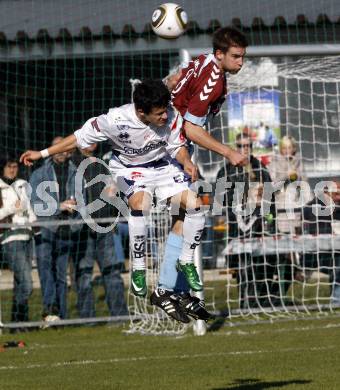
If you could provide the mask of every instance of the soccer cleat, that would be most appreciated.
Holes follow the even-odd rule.
[[[181,271],[184,275],[189,285],[192,290],[198,292],[203,290],[203,286],[200,280],[199,276],[197,272],[196,267],[193,263],[181,264],[179,260],[177,263],[177,271]]]
[[[134,270],[136,271],[132,271],[131,278],[131,289],[134,295],[138,297],[145,297],[147,293],[146,276],[146,271],[144,270]]]
[[[181,294],[176,294],[175,297],[181,307],[185,310],[187,314],[197,320],[199,319],[206,321],[210,320],[215,319],[215,316],[206,310],[204,301],[194,296],[192,296],[188,293],[183,293]]]
[[[158,288],[151,294],[150,299],[150,304],[157,306],[163,310],[164,310],[166,314],[175,320],[184,323],[189,323],[190,321],[189,317],[188,317],[183,309],[179,305],[176,301],[171,298],[172,292],[162,289]]]

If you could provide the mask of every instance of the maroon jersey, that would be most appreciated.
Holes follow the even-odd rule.
[[[224,72],[220,70],[217,65],[216,60],[213,54],[201,55],[197,59],[190,61],[187,68],[182,69],[182,74],[180,79],[172,93],[172,103],[185,119],[196,125],[203,126],[205,123],[209,114],[216,115],[225,99],[226,92],[226,81]]]

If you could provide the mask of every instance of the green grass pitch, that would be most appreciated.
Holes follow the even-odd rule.
[[[265,323],[254,325],[246,324],[235,327],[225,326],[202,337],[193,336],[191,332],[181,337],[129,335],[123,331],[128,327],[104,326],[51,329],[13,335],[6,334],[0,335],[0,343],[10,340],[24,340],[27,345],[23,348],[10,348],[0,353],[0,389],[7,389],[155,389],[207,389],[211,390],[234,389],[250,390],[267,389],[340,389],[340,322],[338,317],[314,320],[310,319],[269,324]]]

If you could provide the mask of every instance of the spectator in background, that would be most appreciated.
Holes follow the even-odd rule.
[[[307,181],[300,155],[297,151],[297,145],[295,139],[290,136],[283,136],[279,144],[279,153],[274,154],[268,168],[275,187],[280,182],[284,182],[280,189],[276,194],[277,223],[278,231],[285,234],[295,234],[301,232],[301,209],[310,199],[310,192],[305,190],[308,187],[298,187],[298,191],[294,186],[289,185],[297,181]],[[298,264],[298,254],[292,253],[293,254],[280,255],[279,259],[278,274],[279,286],[280,290],[276,294],[282,298],[286,295],[291,284],[294,279],[302,280],[303,276]]]
[[[271,149],[278,144],[278,140],[276,135],[273,129],[267,125],[265,127],[265,137],[263,141],[262,140],[262,145],[264,148]]]
[[[257,132],[251,126],[245,125],[242,130],[241,133],[249,137],[252,143],[256,142],[257,136]]]
[[[121,272],[127,272],[125,265],[125,259],[129,257],[129,236],[128,221],[121,221],[117,223],[115,231],[113,233],[113,242],[114,244],[117,263],[118,268],[120,268]]]
[[[115,250],[117,268],[120,268],[121,272],[127,272],[125,265],[125,259],[129,257],[129,237],[128,220],[122,220],[117,223],[116,228],[113,232],[113,242]],[[109,151],[102,156],[103,161],[108,165],[112,155],[112,151]],[[120,196],[124,200],[124,195],[121,191]],[[125,199],[126,203],[128,201]]]
[[[4,257],[14,275],[14,288],[11,321],[16,322],[28,321],[29,317],[29,311],[28,300],[32,292],[32,279],[31,275],[32,263],[32,239],[33,233],[32,228],[24,225],[35,221],[36,217],[31,207],[27,194],[27,181],[18,178],[19,165],[16,159],[6,156],[0,163],[0,222],[5,223],[22,224],[22,227],[2,228],[0,239]]]
[[[279,146],[279,153],[274,154],[268,166],[269,173],[274,183],[284,182],[276,195],[276,202],[278,213],[277,217],[279,229],[280,232],[295,234],[297,229],[301,227],[300,222],[300,215],[292,215],[289,220],[286,211],[286,206],[290,206],[293,209],[300,209],[311,199],[311,195],[309,191],[305,192],[303,187],[300,191],[296,191],[295,186],[288,186],[296,181],[303,182],[307,182],[300,154],[297,151],[297,145],[295,139],[290,136],[284,136],[281,140]]]
[[[75,263],[75,275],[78,300],[77,305],[79,312],[81,318],[95,317],[95,301],[92,282],[94,264],[96,260],[100,270],[105,291],[105,299],[111,316],[126,315],[128,314],[127,306],[124,295],[124,284],[120,273],[122,268],[122,263],[117,261],[116,252],[114,245],[114,233],[112,230],[106,233],[101,233],[91,229],[88,225],[83,225],[72,255]],[[115,186],[111,183],[106,184],[102,181],[95,182],[91,185],[91,181],[100,175],[111,175],[102,164],[96,161],[95,152],[98,144],[94,144],[89,147],[77,152],[78,166],[84,159],[89,158],[91,162],[87,167],[84,173],[84,177],[86,184],[86,192],[85,194],[88,205],[102,198],[103,194],[109,197],[114,197],[116,191]],[[104,206],[90,214],[92,218],[112,218],[117,217],[118,213],[116,208],[106,202]],[[106,227],[112,224],[112,222],[102,223],[102,222],[97,223],[102,227]]]
[[[266,233],[273,233],[275,216],[275,200],[272,194],[272,198],[266,201],[263,197],[263,192],[265,183],[271,183],[271,179],[269,173],[262,163],[252,155],[252,145],[251,138],[247,135],[239,133],[236,137],[236,145],[239,151],[247,156],[249,163],[244,167],[233,166],[228,164],[220,169],[217,175],[216,191],[217,199],[224,199],[223,194],[219,193],[221,182],[232,183],[231,188],[227,191],[225,203],[229,228],[229,238],[239,239],[257,236],[261,237]],[[268,305],[271,291],[269,290],[270,282],[273,278],[276,261],[276,256],[253,256],[252,254],[244,253],[238,256],[231,256],[228,260],[238,267],[237,281],[238,281],[241,306],[243,308],[252,307],[260,305]],[[242,213],[251,203],[255,205],[253,213],[247,217],[243,217]],[[243,185],[243,194],[239,193],[238,183]],[[265,210],[265,206],[268,210],[267,214],[263,215]],[[236,211],[234,208],[236,202]]]
[[[34,171],[30,180],[32,191],[31,202],[39,221],[48,221],[52,224],[47,227],[42,227],[40,236],[36,236],[36,254],[43,301],[43,317],[47,322],[58,318],[65,319],[67,315],[67,274],[68,260],[72,245],[72,233],[78,230],[81,225],[74,224],[54,225],[52,221],[71,221],[80,216],[74,209],[76,205],[75,192],[84,190],[80,188],[75,188],[76,167],[70,160],[70,153],[61,153],[45,160],[43,165]],[[54,145],[62,141],[63,137],[55,137],[52,143]]]
[[[263,147],[264,143],[265,143],[266,135],[266,129],[263,122],[260,122],[260,123],[257,129],[257,141],[256,146],[259,147]]]
[[[340,234],[340,180],[337,180],[333,189],[328,189],[325,194],[327,200],[326,204],[318,197],[316,197],[306,204],[303,210],[304,234],[311,234],[316,236],[324,234]],[[329,251],[324,251],[311,254],[309,253],[303,253],[302,265],[307,268],[317,268],[319,272],[324,272],[329,275],[331,304],[336,305],[340,305],[340,254],[339,250],[334,249]],[[329,203],[329,198],[334,202],[333,209]]]
[[[285,185],[297,180],[306,180],[300,154],[297,151],[297,145],[296,141],[293,137],[289,136],[283,136],[279,144],[279,153],[277,153],[273,156],[270,164],[268,167],[272,176],[272,179],[278,181],[285,181]]]

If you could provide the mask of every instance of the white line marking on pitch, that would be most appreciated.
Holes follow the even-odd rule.
[[[321,326],[305,326],[290,328],[291,327],[275,329],[255,330],[247,331],[240,329],[225,331],[214,332],[208,333],[215,337],[221,337],[236,335],[242,336],[251,335],[256,335],[264,333],[268,334],[271,333],[282,333],[294,331],[300,331],[327,330],[335,328],[340,328],[340,323],[331,323]],[[65,344],[57,343],[59,344],[48,344],[32,343],[26,350],[32,350],[53,348],[64,348]],[[134,340],[127,338],[123,340],[115,342],[114,345],[127,343],[131,344],[135,344],[144,343],[144,338]],[[68,347],[77,346],[77,347],[84,346],[89,346],[89,342],[79,342],[75,344],[67,344]],[[185,338],[196,337],[189,334],[178,336],[174,338],[169,338],[169,340],[176,340]],[[95,347],[108,346],[107,342],[95,342]]]
[[[115,358],[100,360],[88,360],[70,361],[58,362],[50,364],[31,364],[24,366],[16,366],[12,365],[4,366],[0,366],[0,370],[15,370],[28,369],[49,368],[53,368],[69,366],[80,366],[104,364],[117,363],[122,363],[139,361],[152,360],[187,359],[211,357],[228,356],[237,356],[248,355],[280,353],[303,352],[327,351],[328,350],[335,349],[335,346],[327,346],[323,347],[299,348],[289,348],[270,350],[253,350],[237,351],[221,352],[201,354],[188,354],[178,355],[156,356],[158,357],[150,356],[133,357],[123,358]]]
[[[282,333],[294,331],[300,331],[327,330],[335,328],[340,328],[340,323],[334,324],[330,323],[322,326],[306,326],[290,328],[289,327],[285,328],[247,331],[241,329],[237,329],[228,331],[211,332],[210,335],[215,337],[238,336],[253,336],[264,333],[268,334],[271,333]],[[25,349],[29,351],[41,349],[58,348],[64,348],[65,344],[57,343],[59,344],[47,344],[33,343]],[[130,344],[138,344],[144,342],[144,338],[136,340],[134,340],[127,338],[122,341],[118,341],[113,345],[120,344],[124,344],[127,342]],[[79,342],[75,344],[67,344],[68,347],[76,346],[78,347],[85,346],[89,346],[88,342]],[[174,338],[169,338],[169,340],[176,340],[185,338],[196,337],[189,334],[178,336]],[[105,342],[95,342],[95,347],[110,346]]]
[[[245,335],[257,335],[263,333],[282,333],[296,331],[305,332],[303,331],[323,330],[327,330],[335,328],[340,328],[340,324],[326,324],[328,325],[318,326],[306,326],[290,328],[286,328],[259,330],[246,331],[242,330],[232,330],[223,332],[213,333],[211,333],[215,336],[221,336],[240,335],[244,336]]]

